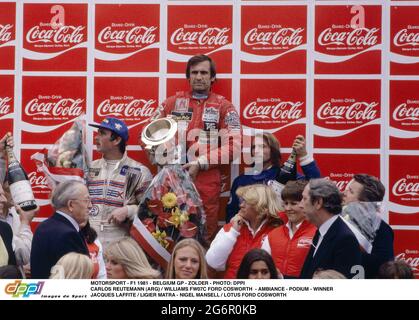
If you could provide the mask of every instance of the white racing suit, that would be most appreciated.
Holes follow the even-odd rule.
[[[97,231],[99,240],[102,244],[104,249],[111,243],[125,236],[129,236],[130,223],[134,218],[137,212],[139,201],[143,193],[147,188],[152,179],[152,176],[148,168],[128,157],[126,153],[111,172],[107,168],[107,164],[104,158],[93,161],[89,170],[88,187],[93,206],[89,219],[91,226]],[[131,200],[127,205],[128,209],[128,220],[122,224],[108,223],[108,220],[113,210],[124,206],[124,202],[125,196],[124,191],[126,178],[125,173],[129,167],[138,168],[141,172],[141,177],[135,189],[135,199]]]

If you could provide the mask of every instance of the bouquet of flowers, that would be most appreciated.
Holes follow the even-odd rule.
[[[88,162],[87,153],[85,149],[85,121],[83,116],[76,120],[70,129],[66,131],[62,137],[49,150],[45,149],[32,155],[31,159],[35,161],[39,172],[42,172],[45,176],[49,186],[52,189],[59,183],[70,179],[83,181],[88,171]]]
[[[170,254],[175,244],[180,240],[184,238],[194,238],[204,245],[205,225],[205,214],[203,208],[202,201],[188,173],[179,165],[167,165],[160,170],[153,180],[141,199],[137,217],[134,220],[133,227],[131,230],[131,234],[139,243],[146,252],[164,268],[170,258]]]

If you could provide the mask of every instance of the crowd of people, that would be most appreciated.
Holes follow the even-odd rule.
[[[151,120],[169,116],[177,122],[179,130],[187,135],[197,129],[198,135],[186,143],[188,148],[204,149],[208,152],[195,157],[188,156],[183,168],[188,172],[200,195],[206,216],[206,237],[204,243],[188,237],[178,241],[171,250],[171,258],[166,266],[159,266],[131,236],[129,231],[144,192],[152,181],[152,175],[147,167],[127,156],[128,128],[122,120],[108,117],[100,123],[90,125],[98,129],[94,141],[101,158],[91,163],[86,183],[71,180],[60,183],[52,192],[51,204],[55,211],[53,215],[41,223],[32,235],[30,225],[39,208],[26,212],[13,203],[5,177],[7,173],[4,153],[6,145],[13,147],[13,138],[9,133],[0,140],[0,265],[0,278],[30,277],[36,279],[155,279],[159,278],[180,279],[204,279],[218,277],[248,279],[305,279],[392,278],[414,278],[410,267],[402,261],[394,261],[393,230],[380,216],[379,205],[384,199],[385,188],[377,178],[366,174],[355,174],[342,195],[334,182],[321,177],[319,166],[307,151],[304,137],[298,134],[292,147],[303,172],[285,184],[280,192],[271,186],[269,182],[277,179],[282,163],[280,144],[275,136],[266,132],[259,135],[261,143],[252,142],[251,153],[262,157],[262,168],[256,173],[239,175],[232,184],[230,198],[225,214],[225,225],[218,229],[219,198],[221,190],[221,161],[214,163],[212,159],[227,159],[230,164],[241,154],[236,138],[241,135],[240,117],[231,102],[210,90],[216,79],[215,63],[207,56],[199,55],[191,58],[186,67],[186,77],[190,85],[190,91],[177,93],[162,103]],[[124,199],[125,179],[128,168],[136,168],[140,174],[135,190],[135,197]],[[369,232],[355,231],[350,219],[360,219],[357,206],[365,203],[375,204],[363,220]],[[224,130],[229,138],[222,143],[212,136],[214,130]],[[369,247],[362,244],[361,237],[368,238]],[[369,228],[369,221],[377,222]]]

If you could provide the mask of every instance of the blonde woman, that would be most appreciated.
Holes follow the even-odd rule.
[[[235,278],[237,271],[244,256],[248,251],[254,248],[260,248],[262,239],[271,231],[276,227],[284,224],[277,215],[281,208],[278,198],[271,188],[265,185],[257,184],[239,188],[236,192],[240,200],[240,211],[218,233],[211,245],[206,255],[206,259],[209,266],[217,271],[225,271],[224,278]]]
[[[93,274],[93,263],[90,258],[86,255],[73,252],[70,252],[59,259],[56,265],[51,268],[51,272],[50,279],[91,279]]]
[[[177,243],[173,251],[166,274],[166,278],[171,279],[208,279],[207,270],[207,266],[205,258],[205,252],[202,246],[194,239],[183,239]]]
[[[117,241],[111,243],[105,250],[105,257],[107,277],[109,279],[153,279],[160,278],[160,272],[152,268],[149,263],[146,256],[143,251],[133,239],[125,237]]]

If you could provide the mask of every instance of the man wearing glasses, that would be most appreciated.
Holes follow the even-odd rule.
[[[57,186],[52,195],[51,202],[56,211],[52,216],[40,224],[36,230],[32,241],[31,262],[31,266],[32,278],[39,279],[49,278],[51,269],[61,257],[70,252],[74,252],[89,255],[88,249],[80,232],[80,225],[85,225],[89,216],[89,212],[92,207],[87,187],[83,183],[76,181],[66,181]]]

